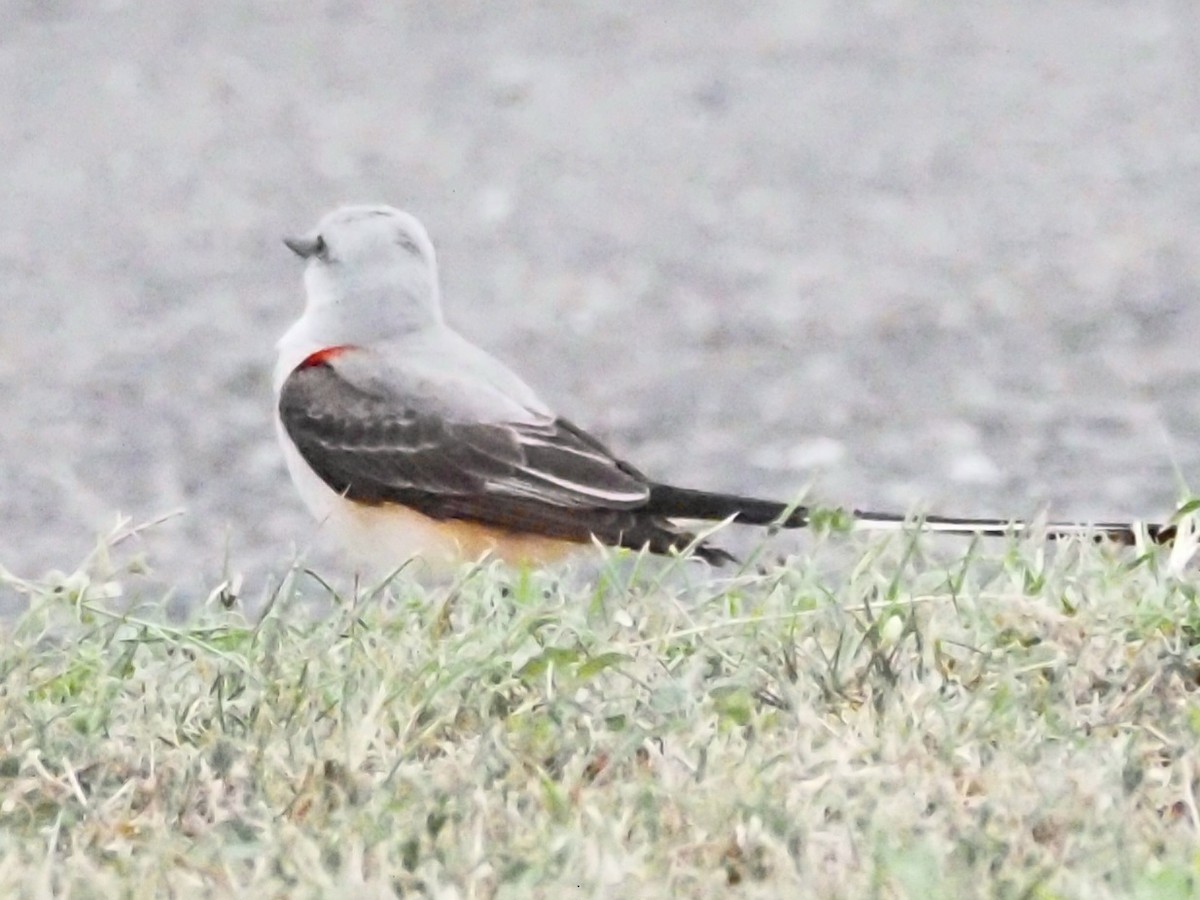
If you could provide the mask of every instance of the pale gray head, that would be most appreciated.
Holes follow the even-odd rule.
[[[286,246],[306,261],[307,313],[326,320],[331,330],[345,331],[348,338],[387,336],[442,322],[437,267],[433,246],[423,226],[415,217],[391,206],[344,206],[324,216],[314,230],[304,235],[284,238]]]

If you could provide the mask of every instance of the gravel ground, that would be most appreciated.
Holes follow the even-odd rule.
[[[287,479],[270,428],[272,343],[300,311],[300,268],[278,241],[341,201],[388,201],[425,220],[440,251],[449,319],[522,372],[555,404],[655,475],[689,484],[790,496],[808,484],[825,501],[987,515],[1050,510],[1062,517],[1161,515],[1200,466],[1196,392],[1200,327],[1200,26],[1190,3],[1093,0],[1067,4],[763,3],[751,10],[717,2],[641,4],[462,4],[11,2],[0,9],[0,191],[2,487],[0,563],[23,574],[72,565],[119,510],[139,520],[181,506],[188,514],[155,531],[147,546],[158,575],[189,599],[230,560],[253,593],[312,533]]]

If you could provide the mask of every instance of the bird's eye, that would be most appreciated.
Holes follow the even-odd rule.
[[[323,235],[318,235],[313,246],[313,255],[324,261],[328,259],[328,247]]]

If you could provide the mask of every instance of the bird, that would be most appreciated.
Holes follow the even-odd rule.
[[[546,566],[595,543],[668,556],[686,551],[714,565],[736,561],[734,555],[691,529],[696,521],[789,529],[813,525],[814,509],[772,500],[676,486],[651,478],[591,434],[555,412],[513,370],[454,330],[443,317],[437,260],[428,232],[414,215],[388,205],[350,205],[328,212],[312,231],[283,238],[285,246],[304,261],[305,305],[301,316],[280,339],[274,377],[276,429],[288,470],[308,511],[357,557],[386,569],[419,557],[438,569],[489,556],[515,566]],[[908,528],[965,535],[1007,535],[1032,529],[1020,520],[924,516],[854,510],[847,517],[856,529]],[[1053,540],[1078,534],[1132,545],[1139,533],[1158,543],[1172,539],[1173,526],[1114,523],[1050,523],[1037,529]]]

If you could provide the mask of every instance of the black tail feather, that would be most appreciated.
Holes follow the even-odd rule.
[[[909,523],[914,527],[945,534],[992,536],[1003,536],[1029,531],[1035,527],[1032,523],[1017,519],[953,517],[935,515],[921,516],[906,516],[898,514],[854,510],[852,519],[866,531],[873,527],[898,526]],[[1159,544],[1170,544],[1176,537],[1176,526],[1157,523],[1111,522],[1087,523],[1083,522],[1049,522],[1037,525],[1038,532],[1050,540],[1058,540],[1076,536],[1089,536],[1099,539],[1106,539],[1125,545],[1134,545],[1139,531],[1143,531],[1151,542]]]
[[[713,521],[731,519],[738,524],[787,528],[801,528],[810,525],[811,509],[805,506],[793,506],[775,501],[653,484],[646,511],[656,516]],[[937,516],[916,516],[891,513],[854,510],[850,518],[862,530],[909,527],[947,534],[993,536],[1003,536],[1030,530],[1035,526],[1022,520]],[[1176,537],[1176,526],[1156,523],[1111,522],[1085,523],[1051,522],[1037,528],[1047,539],[1057,540],[1080,535],[1110,540],[1125,545],[1133,545],[1139,533],[1144,533],[1152,543],[1170,544]]]
[[[779,502],[719,493],[680,488],[661,484],[653,484],[646,511],[654,515],[668,517],[718,521],[733,517],[739,524],[764,526],[773,525],[785,528],[799,528],[809,525],[809,509],[802,506],[793,507]]]

